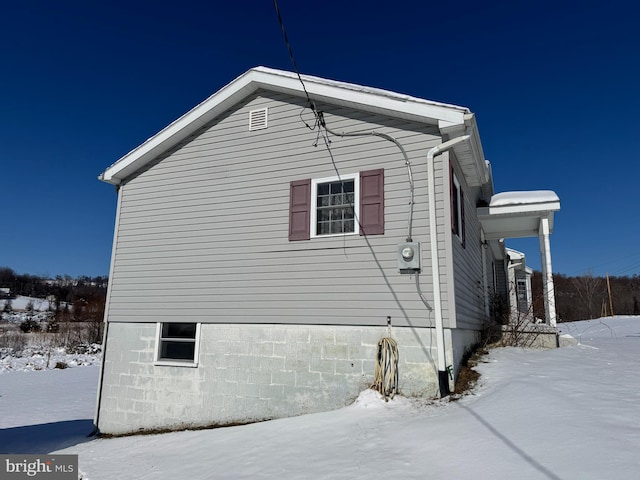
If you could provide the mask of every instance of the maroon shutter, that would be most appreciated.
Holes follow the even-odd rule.
[[[464,193],[462,189],[462,187],[460,187],[460,200],[461,206],[460,204],[461,214],[461,226],[462,232],[461,231],[462,248],[466,248],[465,218],[464,199]]]
[[[454,234],[457,234],[457,195],[454,180],[454,172],[452,164],[450,163],[450,211],[450,215],[451,229]]]
[[[452,164],[450,162],[450,192],[451,228],[453,233],[461,238],[462,247],[466,248],[465,216],[464,195],[461,183],[457,188],[454,181],[454,175],[455,175]],[[460,208],[460,218],[458,218],[458,203]]]
[[[384,169],[378,169],[376,170],[366,171],[360,172],[360,235],[369,235],[384,234]]]
[[[311,179],[304,179],[306,180],[292,181],[290,185],[289,238],[290,241],[305,240],[310,240],[310,214],[311,192]]]

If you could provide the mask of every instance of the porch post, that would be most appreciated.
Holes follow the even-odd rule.
[[[550,251],[549,230],[549,219],[546,215],[540,218],[539,233],[539,238],[541,258],[542,272],[543,289],[545,308],[546,324],[555,327],[556,323],[555,294],[552,273],[552,268]]]

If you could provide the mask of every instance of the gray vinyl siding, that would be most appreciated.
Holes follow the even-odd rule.
[[[276,93],[262,91],[250,97],[136,175],[121,187],[121,203],[113,264],[108,321],[125,322],[178,321],[220,323],[282,323],[384,325],[389,315],[394,325],[429,326],[428,314],[416,291],[414,277],[397,273],[396,246],[407,237],[409,189],[407,172],[402,155],[393,143],[376,137],[352,138],[331,137],[330,151],[341,174],[385,168],[385,234],[366,238],[356,235],[288,241],[289,181],[337,175],[322,137],[302,123],[300,115],[309,123],[314,119],[303,100]],[[429,255],[426,178],[426,152],[441,140],[435,127],[327,105],[318,105],[332,131],[374,130],[390,134],[402,143],[412,163],[415,183],[414,240],[422,242],[423,273],[420,281],[428,300],[432,303],[431,273]],[[269,107],[269,128],[255,131],[248,130],[249,110]],[[443,229],[445,206],[442,165],[436,167],[438,224]],[[441,231],[439,241],[443,253],[445,238]],[[446,291],[446,274],[440,281]]]
[[[455,327],[469,329],[480,329],[485,318],[483,283],[482,250],[480,235],[481,228],[476,213],[476,205],[482,194],[480,187],[469,188],[458,167],[454,156],[452,154],[456,175],[461,184],[464,195],[465,248],[458,237],[449,231],[452,237],[453,265],[454,274],[456,317]]]

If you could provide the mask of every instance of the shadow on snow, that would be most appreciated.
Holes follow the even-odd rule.
[[[66,448],[92,440],[89,436],[93,429],[93,421],[89,419],[80,419],[41,424],[0,429],[0,454],[42,454]]]

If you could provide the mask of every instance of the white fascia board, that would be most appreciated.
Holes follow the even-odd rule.
[[[301,75],[302,79],[309,94],[313,94],[330,99],[340,99],[355,103],[359,103],[365,107],[369,105],[375,105],[383,107],[390,106],[390,111],[410,113],[414,112],[418,117],[431,120],[435,125],[440,120],[456,124],[460,123],[466,114],[470,114],[469,109],[465,107],[429,100],[374,87],[370,87],[344,82],[332,80],[310,75]],[[255,67],[251,72],[263,73],[268,77],[267,85],[274,86],[278,83],[276,78],[282,79],[287,83],[281,84],[288,88],[292,87],[303,94],[303,90],[300,81],[296,73],[264,67]],[[410,105],[413,107],[406,110],[398,106],[403,104]],[[361,95],[365,100],[361,103],[356,99]],[[384,99],[390,101],[385,104]]]
[[[384,90],[360,86],[353,84],[322,79],[317,77],[302,75],[303,82],[311,100],[322,101],[329,103],[348,103],[357,109],[376,112],[384,112],[390,116],[403,118],[410,117],[417,121],[433,124],[444,122],[451,125],[464,123],[464,115],[470,113],[467,108],[433,102]],[[300,96],[304,96],[302,85],[296,75],[271,69],[260,68],[253,71],[254,75],[253,79],[262,88]]]
[[[541,216],[545,216],[551,212],[558,211],[560,210],[560,201],[552,202],[529,204],[494,206],[488,207],[490,216],[497,215],[502,215],[515,214],[515,216],[523,216],[521,214],[528,216],[533,216],[537,215]]]
[[[491,233],[485,233],[487,240],[502,240],[506,239],[527,238],[537,237],[538,235],[537,231],[533,230],[529,231],[519,230],[500,230],[502,231]]]
[[[463,116],[463,112],[448,109],[444,107],[411,101],[404,101],[394,98],[374,95],[365,92],[344,90],[339,88],[327,85],[315,85],[311,84],[307,88],[311,97],[317,96],[331,103],[331,99],[340,100],[354,105],[356,109],[379,111],[385,112],[391,116],[397,116],[402,113],[405,116],[411,117],[418,121],[434,124],[441,120],[453,123],[462,120]]]
[[[102,173],[99,179],[116,185],[157,156],[186,138],[237,102],[260,88],[305,97],[302,85],[295,73],[261,67],[257,67],[246,72],[225,86],[136,148],[122,157]],[[444,123],[449,125],[464,124],[465,115],[469,114],[468,108],[434,102],[388,91],[302,75],[305,87],[312,100],[321,100],[329,103],[348,104],[354,108],[432,124]]]

